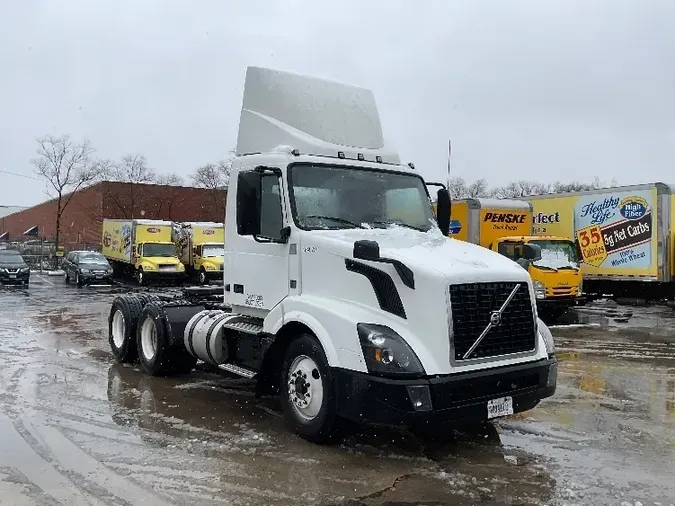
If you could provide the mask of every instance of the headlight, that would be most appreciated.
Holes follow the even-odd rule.
[[[547,325],[539,318],[537,320],[537,327],[538,331],[544,339],[545,344],[547,353],[549,356],[554,355],[556,351],[553,337],[551,332]]]
[[[20,269],[20,272],[29,272],[30,268],[29,267],[25,267],[25,268]]]
[[[356,326],[367,367],[369,372],[377,374],[413,375],[417,376],[425,374],[423,366],[414,352],[401,336],[388,327],[381,325],[360,323]]]
[[[535,291],[535,296],[537,299],[541,299],[545,298],[545,296],[546,288],[544,283],[540,281],[534,281],[533,283],[534,293]]]

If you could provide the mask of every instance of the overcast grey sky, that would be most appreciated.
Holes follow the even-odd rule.
[[[470,179],[484,177],[495,185],[520,177],[539,180],[615,178],[622,184],[655,181],[675,182],[675,5],[673,0],[507,0],[408,0],[240,0],[186,1],[160,0],[6,0],[0,26],[0,170],[30,175],[36,135],[69,133],[75,138],[89,137],[101,157],[115,158],[129,152],[141,152],[157,171],[186,175],[199,165],[223,157],[234,147],[246,65],[260,65],[333,78],[373,89],[387,138],[397,147],[404,161],[413,161],[427,179],[444,179],[448,138],[453,139],[453,174]],[[37,181],[0,173],[0,205],[31,205],[44,199],[44,186]]]

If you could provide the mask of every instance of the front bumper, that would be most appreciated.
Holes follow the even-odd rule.
[[[340,369],[334,369],[339,415],[354,421],[388,424],[412,424],[431,421],[464,423],[488,420],[487,405],[489,400],[509,396],[513,397],[513,414],[531,409],[542,399],[552,396],[555,392],[557,383],[557,359],[553,358],[528,363],[449,375],[410,380],[382,378],[368,374]],[[422,404],[416,408],[413,405],[413,399]]]
[[[4,271],[0,271],[0,283],[8,284],[19,283],[25,283],[29,282],[30,276],[30,272],[13,272],[9,273]]]
[[[108,274],[101,274],[87,273],[81,272],[79,275],[82,282],[86,284],[95,283],[112,283],[112,273]]]
[[[149,282],[161,283],[164,282],[169,283],[184,280],[185,276],[185,271],[151,271],[143,270],[143,277]]]
[[[223,278],[223,271],[221,270],[205,270],[206,276],[208,280],[213,281],[218,280],[222,280]]]

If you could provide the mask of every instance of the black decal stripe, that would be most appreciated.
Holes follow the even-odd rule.
[[[363,275],[370,281],[381,309],[388,312],[405,319],[407,318],[405,310],[398,291],[392,277],[387,273],[381,270],[360,262],[357,262],[351,259],[345,259],[345,264],[348,271]]]

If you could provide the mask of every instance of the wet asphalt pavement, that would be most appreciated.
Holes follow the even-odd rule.
[[[529,412],[469,433],[452,433],[436,442],[422,442],[404,430],[356,427],[339,445],[317,446],[299,439],[285,430],[274,399],[255,400],[250,381],[201,371],[175,379],[151,378],[113,361],[107,342],[107,312],[118,288],[66,286],[61,278],[35,274],[29,289],[0,287],[0,505],[248,504],[309,505],[568,504],[675,505],[675,311],[668,308],[633,308],[597,303],[570,316],[571,325],[553,327],[561,361],[557,394]]]

